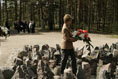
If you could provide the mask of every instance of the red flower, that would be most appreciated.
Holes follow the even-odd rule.
[[[82,33],[78,32],[77,35],[80,35]]]
[[[82,31],[85,33],[88,33],[88,31],[86,30]]]
[[[85,34],[85,37],[88,38],[88,34]]]
[[[82,33],[84,31],[81,29],[76,30]]]

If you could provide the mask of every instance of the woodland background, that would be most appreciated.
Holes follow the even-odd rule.
[[[36,22],[36,24],[37,28],[47,30],[54,30],[61,29],[63,22],[63,16],[67,13],[71,14],[72,15],[74,19],[73,21],[73,25],[74,29],[80,28],[85,29],[86,29],[90,32],[95,33],[105,33],[114,34],[112,33],[118,34],[118,0],[0,0],[0,25],[4,25],[6,20],[8,20],[10,24],[11,27],[13,27],[13,25],[14,21],[18,20],[19,21],[29,21],[31,20]]]

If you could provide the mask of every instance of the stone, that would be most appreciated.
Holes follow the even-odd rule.
[[[24,50],[28,52],[29,50],[29,45],[25,45],[24,48]]]
[[[58,44],[56,44],[56,50],[61,50],[61,46]]]
[[[44,74],[43,76],[44,69],[43,71],[44,66],[44,62],[43,64],[42,60],[39,60],[37,68],[37,71],[38,79],[43,79]]]
[[[97,61],[96,60],[92,60],[90,63],[91,69],[91,74],[92,76],[96,76],[96,72],[95,74],[97,67]]]
[[[73,79],[74,77],[73,72],[72,74],[72,69],[70,68],[66,69],[64,71],[64,79]]]
[[[11,68],[5,67],[3,67],[2,69],[1,67],[2,73],[5,79],[11,79],[12,75],[13,77],[14,72]]]
[[[56,61],[56,65],[60,65],[61,61],[61,55],[59,51],[56,51],[54,54],[54,58]]]
[[[118,50],[116,49],[114,49],[113,52],[113,58],[118,59]]]
[[[96,79],[110,79],[108,75],[107,75],[110,71],[111,69],[110,68],[111,64],[110,63],[105,65],[102,66],[102,68],[101,66],[99,71],[98,78]]]
[[[48,64],[44,64],[44,78],[49,79],[53,79],[54,74],[49,67],[49,65]]]
[[[92,60],[92,56],[91,58],[89,54],[91,52],[87,51],[82,55],[82,60],[88,62],[90,62]]]
[[[86,78],[86,79],[90,79],[91,77],[91,68],[89,63],[87,62],[82,62],[82,68],[85,74]]]
[[[54,69],[53,73],[55,74],[53,75],[57,75],[60,76],[61,74],[61,66],[56,66]]]
[[[27,71],[28,73],[27,74],[28,78],[32,78],[33,79],[37,78],[37,75],[32,71],[31,67],[27,67]]]
[[[80,79],[86,79],[86,76],[84,70],[82,69],[82,65],[78,65],[77,68],[78,69],[77,74],[77,78]]]
[[[84,47],[80,49],[78,48],[76,49],[77,57],[80,58],[81,58],[82,54],[83,56]]]
[[[22,59],[17,57],[17,59],[16,57],[14,61],[15,65],[18,65],[16,66],[21,65],[23,64],[23,60]]]
[[[49,64],[50,68],[54,68],[56,64],[56,61],[54,60],[49,60]]]
[[[19,52],[17,56],[20,58],[23,58],[24,56],[28,56],[28,52],[24,50],[23,50]]]
[[[84,47],[81,49],[77,48],[77,50],[76,48],[77,58],[81,59],[81,58],[83,54]]]
[[[50,54],[50,58],[53,59],[54,59],[54,54],[56,51],[56,49],[52,47],[49,48]]]
[[[30,61],[28,57],[24,62],[24,63],[27,67],[32,65],[32,61],[31,60]]]
[[[107,43],[104,45],[104,49],[108,50],[110,48],[108,44]]]
[[[43,45],[41,50],[48,50],[49,49],[49,45],[48,44],[44,44],[46,45]]]
[[[46,57],[42,57],[42,60],[39,60],[37,71],[38,77],[38,79],[41,79],[43,78],[46,79],[44,78],[49,79],[53,79],[54,74],[53,73],[50,68],[48,64],[48,61]]]
[[[118,51],[118,41],[116,44],[116,48]]]
[[[17,66],[16,70],[12,78],[10,79],[25,79],[25,73],[22,68],[22,66]]]
[[[32,52],[32,61],[39,61],[37,60],[41,59],[41,55],[39,51],[39,50],[34,49]]]
[[[48,50],[41,50],[40,53],[41,51],[41,56],[44,56],[48,58],[49,60],[51,58],[50,51]]]
[[[115,79],[118,79],[118,66],[116,66],[115,75]]]
[[[34,49],[35,47],[37,51],[38,49],[39,51],[40,47],[39,45],[34,45]]]
[[[113,43],[110,47],[110,51],[113,55],[113,50],[115,49],[113,45]]]
[[[62,79],[61,76],[54,76],[54,79]]]
[[[0,68],[0,79],[5,79],[1,70]]]
[[[58,44],[56,44],[56,50],[61,54],[59,55],[63,54],[61,52],[61,46]]]
[[[77,65],[81,65],[82,61],[82,59],[77,59]]]
[[[99,55],[100,51],[99,47],[95,47],[94,51],[92,53],[91,51],[90,57],[91,55],[92,59],[97,59]]]
[[[103,63],[106,64],[110,63],[112,61],[113,55],[108,48],[108,51],[107,49],[103,50],[105,49],[100,49],[100,52],[99,57],[102,61],[103,59]]]

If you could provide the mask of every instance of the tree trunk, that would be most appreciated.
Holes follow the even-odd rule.
[[[103,7],[104,5],[103,10],[103,26],[102,30],[104,33],[105,27],[106,15],[106,9],[107,11],[106,5],[107,7],[106,2],[108,1],[105,0],[103,3]]]
[[[90,33],[91,29],[91,0],[89,0],[88,5],[88,30]]]
[[[32,12],[33,8],[33,4],[31,2],[30,7],[30,19],[32,22],[33,18],[33,10]]]
[[[41,8],[41,23],[42,29],[45,29],[44,18],[43,7],[42,5]]]
[[[8,15],[7,4],[7,0],[5,0],[5,7],[6,17],[6,21],[8,21]]]
[[[5,20],[5,4],[3,2],[2,6],[3,4],[2,11],[2,24],[1,22],[2,26]]]
[[[78,18],[79,22],[79,26],[80,28],[81,19],[81,15],[82,3],[81,5],[82,1],[83,0],[79,0],[78,2],[79,6],[78,9],[78,13],[79,17]]]
[[[67,13],[70,14],[71,14],[71,3],[70,5],[71,1],[69,0],[67,0]]]
[[[2,22],[1,15],[1,0],[0,1],[0,26],[1,24],[1,20]]]
[[[54,26],[54,10],[53,5],[54,7],[53,2],[53,0],[50,0],[49,3],[49,8],[48,6],[49,13],[48,11],[49,15],[48,18],[48,22],[49,30],[53,30]]]
[[[101,5],[99,0],[97,0],[97,31],[101,30],[100,29],[100,22],[101,16],[100,15],[101,9],[100,5]]]
[[[40,10],[40,5],[39,3],[38,5],[38,18],[39,26],[41,26],[41,20],[40,17],[41,19],[40,15],[41,17],[40,13],[41,15]],[[38,2],[40,3],[40,1]]]
[[[62,0],[60,0],[59,13],[59,29],[61,29],[62,25]]]
[[[17,4],[17,0],[14,0],[15,4],[15,20],[17,20],[18,15],[17,13],[18,9],[17,11],[18,7]]]
[[[22,0],[20,0],[20,4],[18,5],[20,5],[19,16],[19,21],[23,20],[22,19]]]
[[[75,2],[74,7],[75,11],[74,9],[74,15],[75,25],[77,25],[77,0],[74,0],[74,4]]]

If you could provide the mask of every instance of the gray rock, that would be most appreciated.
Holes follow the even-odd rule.
[[[109,73],[111,69],[110,70],[110,65],[112,64],[108,63],[110,64],[103,65],[102,68],[101,66],[99,71],[98,78],[96,79],[110,79],[108,75],[106,74]]]
[[[70,68],[66,69],[64,71],[64,79],[73,79],[74,77],[73,72],[72,74],[72,69]]]
[[[80,79],[86,79],[86,76],[84,70],[83,70],[81,65],[78,65],[77,70],[78,68],[77,74],[77,78]]]
[[[114,49],[113,52],[113,58],[118,59],[118,50],[116,49]]]
[[[92,53],[91,51],[90,57],[91,55],[92,59],[97,59],[99,55],[100,51],[99,47],[95,47],[94,51]]]
[[[49,60],[49,64],[50,68],[54,68],[56,65],[56,61],[54,60]]]
[[[34,49],[35,47],[37,51],[38,49],[39,51],[40,47],[39,45],[34,45]]]
[[[31,78],[32,79],[38,78],[37,77],[37,75],[32,71],[31,67],[27,67],[27,74],[26,72],[27,76],[27,79]]]
[[[116,49],[118,49],[118,41],[116,44]]]
[[[108,49],[110,48],[108,44],[106,43],[104,46],[104,50],[105,48]]]
[[[83,54],[84,47],[81,49],[77,48],[76,50],[77,56],[77,58],[80,58],[80,60]]]
[[[50,54],[50,58],[53,59],[54,59],[54,54],[56,51],[57,50],[53,47],[51,47],[49,48]]]
[[[41,50],[48,50],[49,49],[49,45],[48,44],[44,44],[46,45],[43,45]]]
[[[23,60],[19,58],[15,58],[14,62],[16,66],[17,65],[22,65],[23,64]]]
[[[43,76],[44,68],[43,70],[44,66],[44,63],[40,60],[39,60],[37,68],[37,71],[38,79],[43,79],[44,75]]]
[[[24,50],[23,50],[19,52],[17,56],[20,58],[23,58],[24,56],[28,56],[28,52]]]
[[[25,73],[23,70],[24,70],[23,67],[24,66],[17,66],[16,70],[12,78],[10,79],[25,79],[26,74]]]
[[[53,73],[49,67],[49,65],[41,60],[40,60],[38,64],[37,72],[38,76],[38,79],[43,79],[41,78],[48,79],[53,79],[54,74]]]
[[[54,75],[56,75],[60,76],[61,74],[61,67],[60,66],[56,66],[54,69]]]
[[[11,68],[5,67],[3,67],[2,69],[1,67],[2,73],[5,79],[11,79],[12,75],[13,77],[14,72]]]
[[[118,66],[116,66],[116,71],[115,69],[116,74],[115,75],[115,79],[118,79]]]
[[[82,68],[85,74],[86,78],[86,79],[90,79],[91,77],[91,68],[89,63],[87,62],[82,62]]]
[[[61,55],[59,51],[56,51],[54,54],[54,58],[56,61],[56,65],[60,65],[61,61]]]
[[[25,49],[28,53],[29,49],[29,45],[25,45],[24,47],[24,51]]]
[[[56,48],[57,50],[61,50],[61,46],[58,44],[56,44]]]
[[[1,70],[0,68],[0,79],[5,79]]]
[[[54,79],[62,79],[61,76],[54,76]]]
[[[40,53],[41,51],[41,56],[44,56],[48,58],[49,60],[51,57],[51,55],[49,50],[41,50]]]
[[[113,43],[110,47],[110,51],[113,55],[113,50],[115,49]]]

